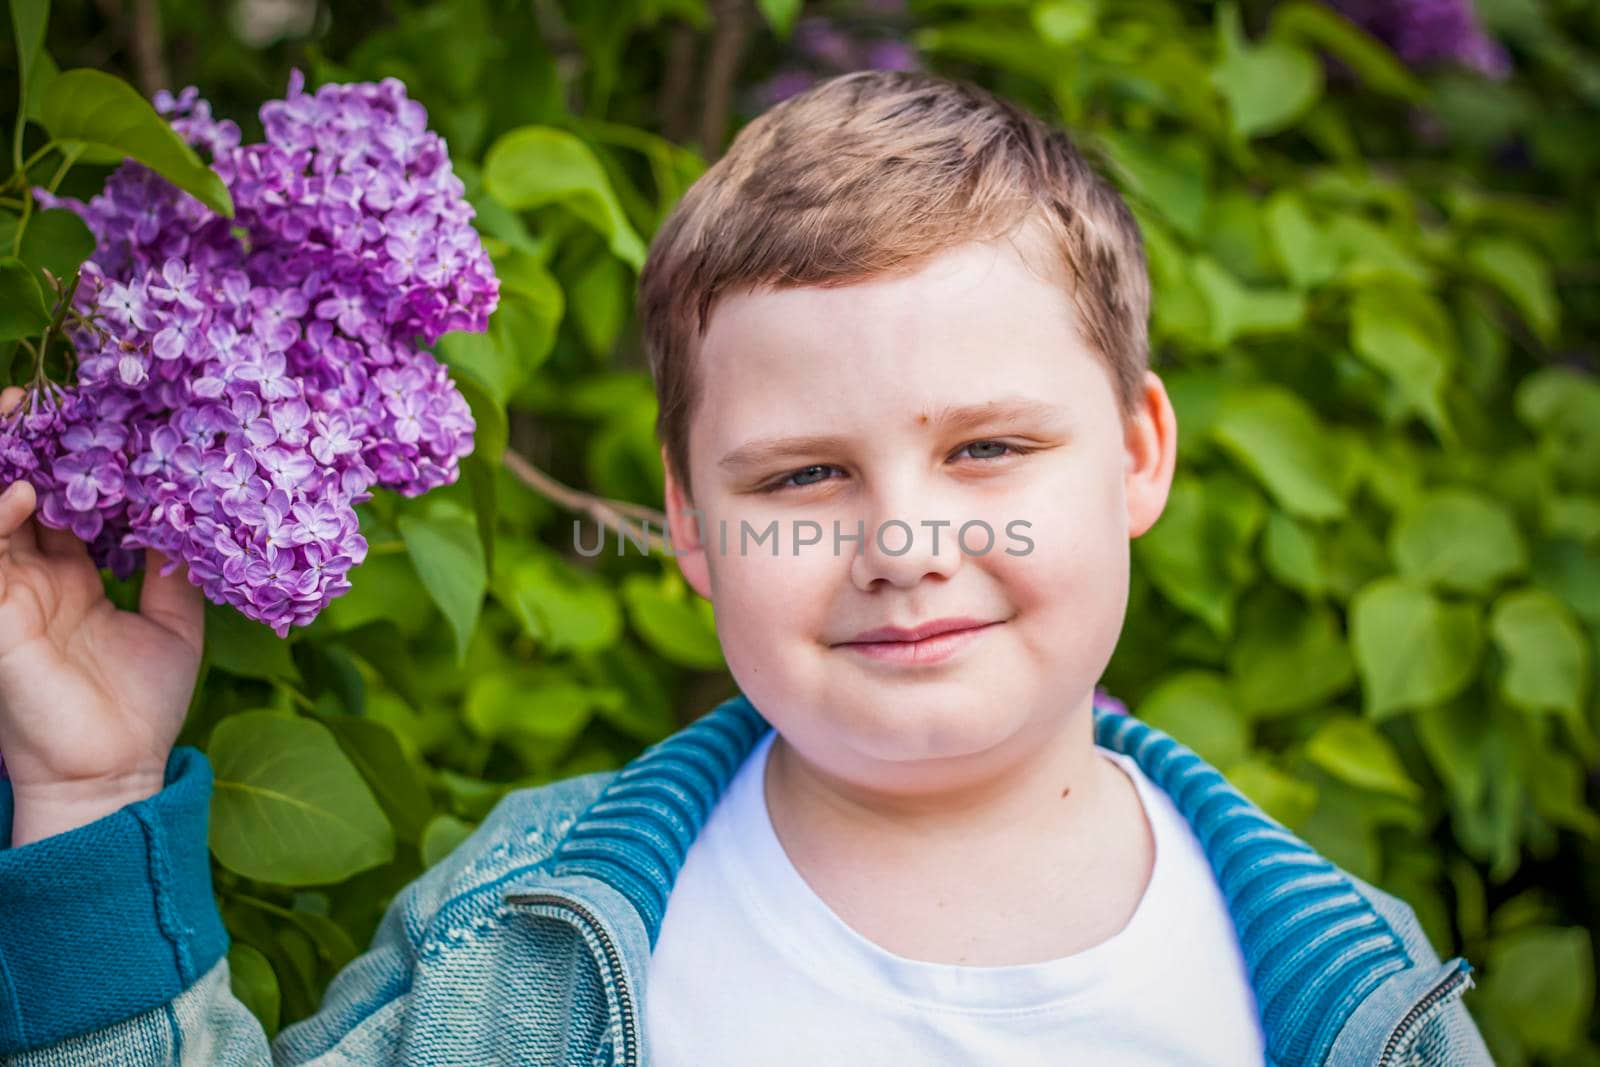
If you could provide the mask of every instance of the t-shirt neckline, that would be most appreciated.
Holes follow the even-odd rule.
[[[1069,956],[1041,962],[998,966],[973,966],[913,960],[888,951],[851,928],[807,884],[785,852],[773,828],[764,793],[765,766],[777,731],[768,729],[723,794],[735,847],[721,850],[730,868],[725,871],[743,906],[750,909],[756,925],[791,962],[828,987],[945,1012],[1004,1014],[1080,1006],[1087,1012],[1107,998],[1134,993],[1152,955],[1161,953],[1161,938],[1173,936],[1170,878],[1172,826],[1149,781],[1130,757],[1096,745],[1096,751],[1120,766],[1133,782],[1152,834],[1156,852],[1150,879],[1131,918],[1122,929],[1104,941]]]

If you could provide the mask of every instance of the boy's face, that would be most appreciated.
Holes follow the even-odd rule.
[[[843,287],[766,290],[729,296],[715,306],[699,356],[703,392],[690,433],[691,503],[668,472],[672,543],[687,581],[713,603],[721,645],[736,683],[800,755],[826,774],[876,792],[908,794],[978,781],[1022,758],[1088,702],[1116,644],[1127,602],[1130,540],[1159,517],[1171,482],[1176,440],[1174,415],[1159,379],[1148,374],[1134,415],[1123,422],[1110,375],[1081,339],[1067,293],[1032,273],[1008,241],[959,246],[912,274]],[[852,644],[863,631],[889,626],[911,628],[953,616],[990,624],[944,643],[871,647]],[[805,437],[782,451],[755,452],[760,444]],[[776,520],[778,546],[755,541]],[[959,426],[941,420],[957,410],[968,414]],[[968,522],[964,552],[955,535]],[[698,529],[685,507],[701,509]]]

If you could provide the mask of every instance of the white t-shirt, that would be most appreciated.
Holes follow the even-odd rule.
[[[1149,885],[1128,924],[1109,939],[1074,955],[1041,963],[983,967],[915,961],[890,953],[853,930],[808,886],[784,852],[770,821],[763,788],[765,763],[776,732],[769,731],[742,765],[692,845],[672,892],[647,977],[645,1039],[653,1067],[861,1067],[1090,1064],[1100,1067],[1163,1065],[1261,1065],[1264,1046],[1255,999],[1226,903],[1190,825],[1130,757],[1097,747],[1132,777],[1154,833],[1155,861]]]

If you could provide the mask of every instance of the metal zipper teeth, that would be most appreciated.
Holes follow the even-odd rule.
[[[1459,967],[1437,985],[1407,1012],[1388,1039],[1378,1062],[1378,1067],[1385,1067],[1400,1047],[1407,1032],[1416,1022],[1418,1018],[1440,1001],[1468,982],[1468,971],[1463,967]]]
[[[576,912],[593,930],[601,943],[614,976],[621,1001],[621,1012],[624,1035],[622,1063],[626,1065],[637,1064],[637,1046],[636,1021],[630,1008],[627,981],[620,953],[596,915],[584,906],[559,895],[534,893],[508,895],[506,901],[512,904],[553,904]]]

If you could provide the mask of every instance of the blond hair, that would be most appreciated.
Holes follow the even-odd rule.
[[[659,405],[656,429],[674,473],[689,494],[688,434],[700,391],[693,358],[718,298],[762,287],[840,286],[911,270],[956,245],[1008,236],[1025,224],[1042,235],[1051,263],[1070,292],[1084,339],[1109,370],[1123,414],[1131,411],[1149,363],[1147,323],[1150,295],[1142,238],[1133,216],[1115,189],[1093,169],[1065,133],[977,86],[918,72],[864,71],[834,77],[772,107],[741,129],[725,155],[692,185],[655,235],[638,283],[638,311]]]

